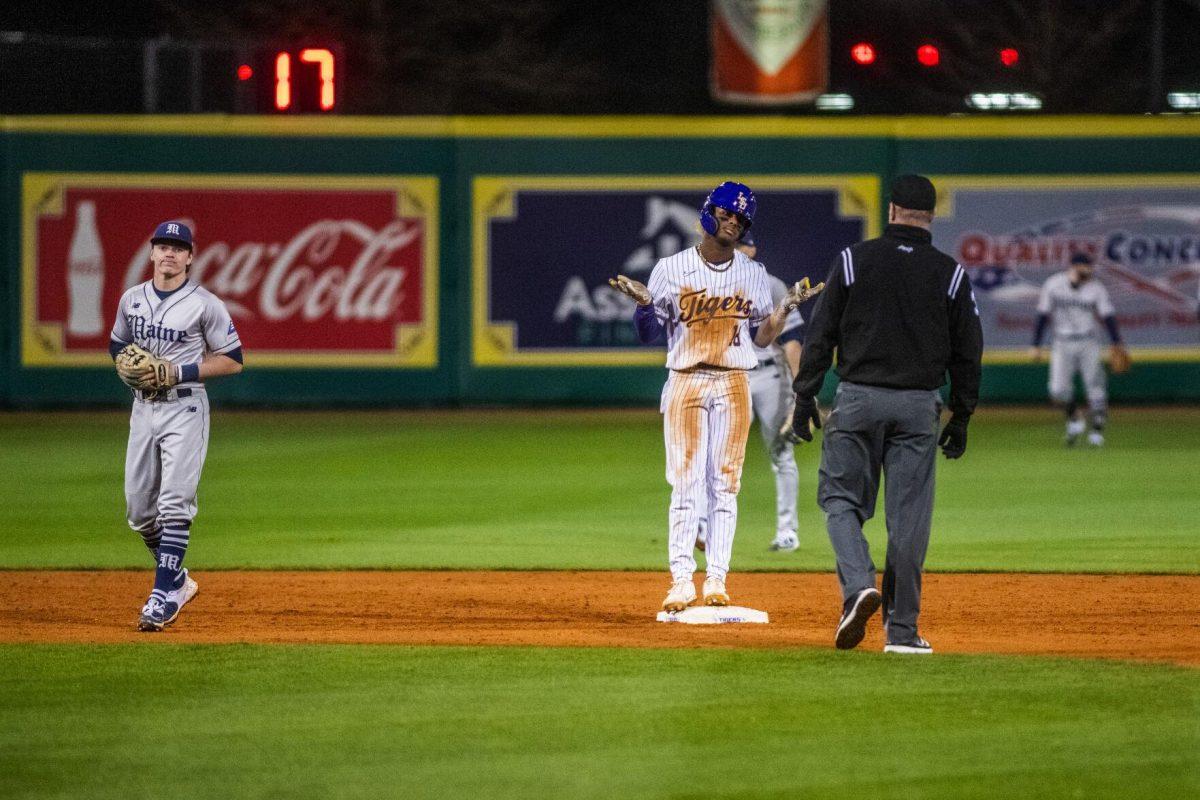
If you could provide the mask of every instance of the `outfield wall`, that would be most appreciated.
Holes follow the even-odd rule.
[[[655,259],[695,239],[695,210],[710,187],[724,178],[744,179],[760,194],[761,259],[785,280],[824,276],[838,249],[882,229],[889,180],[914,170],[933,176],[941,194],[935,242],[965,263],[975,283],[988,344],[983,388],[986,401],[1037,402],[1044,397],[1045,369],[1024,363],[1038,285],[1076,248],[1096,252],[1138,366],[1111,383],[1116,401],[1194,401],[1200,399],[1200,329],[1195,318],[1200,250],[1200,118],[506,118],[0,117],[0,289],[8,323],[0,327],[0,404],[7,407],[117,404],[128,396],[111,372],[105,341],[120,292],[146,278],[145,237],[162,218],[187,218],[197,230],[197,277],[229,302],[247,351],[247,372],[211,388],[219,402],[252,405],[646,404],[656,402],[663,380],[662,351],[635,343],[628,308],[604,283],[618,270],[645,278]]]

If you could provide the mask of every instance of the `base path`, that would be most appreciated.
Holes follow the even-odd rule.
[[[728,584],[734,603],[770,612],[770,625],[686,626],[654,621],[668,583],[665,574],[641,572],[321,572],[219,571],[194,573],[201,591],[172,627],[162,634],[139,634],[135,629],[138,613],[152,582],[151,571],[0,571],[0,642],[355,643],[570,646],[775,648],[830,647],[841,606],[833,574],[731,574]],[[1163,661],[1200,667],[1200,576],[973,574],[930,574],[926,576],[921,631],[939,653],[996,653],[1059,655]],[[881,625],[876,615],[860,648],[879,652],[883,645]]]

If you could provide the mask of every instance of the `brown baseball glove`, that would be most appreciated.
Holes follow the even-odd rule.
[[[115,367],[122,381],[131,387],[144,391],[154,391],[169,388],[177,382],[175,369],[170,361],[159,358],[137,344],[128,344],[119,351],[115,359]]]
[[[1132,365],[1132,360],[1128,350],[1123,345],[1115,344],[1110,348],[1110,369],[1113,374],[1123,374],[1128,372]]]

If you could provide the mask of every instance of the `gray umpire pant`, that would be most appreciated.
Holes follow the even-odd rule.
[[[934,493],[936,444],[941,403],[937,390],[899,390],[841,382],[824,431],[817,501],[826,514],[827,529],[835,555],[844,601],[861,590],[875,586],[876,570],[861,525],[874,515],[881,470],[885,480],[885,506],[888,541],[882,589],[884,625],[890,642],[904,642],[916,638],[923,566],[929,541]]]

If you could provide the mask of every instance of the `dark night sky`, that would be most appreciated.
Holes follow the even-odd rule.
[[[101,48],[59,48],[48,42],[0,45],[0,110],[12,112],[63,111],[141,111],[142,39],[159,37],[262,43],[320,39],[340,42],[344,50],[344,111],[352,113],[744,113],[711,101],[708,92],[708,4],[702,0],[641,0],[637,4],[556,2],[525,0],[455,2],[362,0],[331,3],[267,0],[56,2],[17,0],[0,8],[0,30],[78,37],[106,37],[124,42]],[[831,5],[832,87],[860,97],[860,110],[896,113],[957,111],[967,91],[990,86],[1035,91],[1046,97],[1046,111],[1132,113],[1146,111],[1150,89],[1151,0],[1132,2],[1076,2],[1072,0],[964,0],[954,3],[925,0],[833,0]],[[1164,90],[1200,87],[1200,56],[1190,33],[1200,28],[1200,1],[1166,0]],[[205,71],[205,102],[227,103],[231,56],[213,56]],[[867,38],[895,57],[870,71],[853,67],[846,56],[851,43]],[[935,73],[917,68],[910,55],[918,42],[935,40],[947,55],[945,66]],[[1022,51],[1021,69],[1005,72],[995,66],[996,49],[1016,44]],[[183,74],[184,60],[161,67]],[[88,107],[54,108],[55,103]]]

